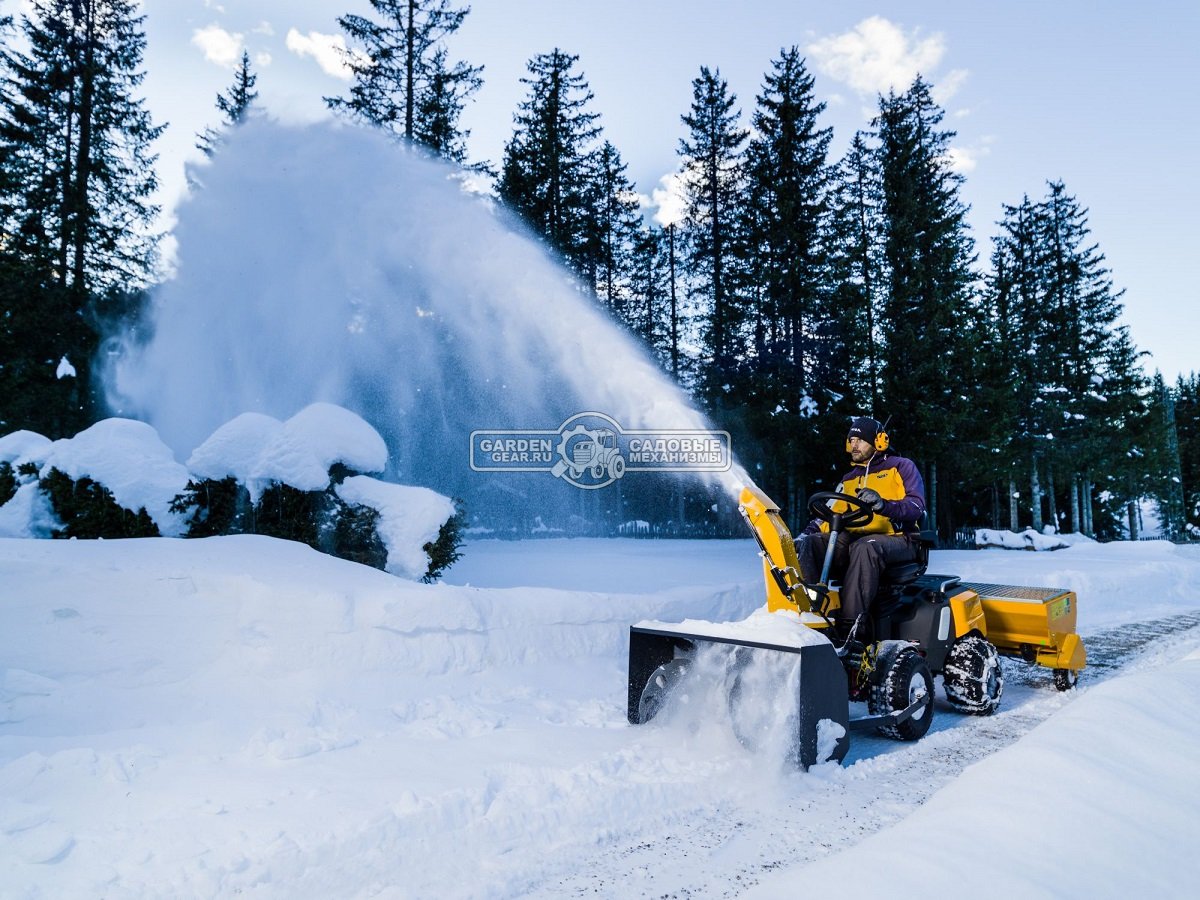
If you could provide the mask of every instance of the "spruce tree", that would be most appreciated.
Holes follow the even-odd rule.
[[[1178,443],[1179,473],[1185,522],[1183,528],[1189,540],[1200,540],[1200,377],[1194,372],[1186,376],[1179,376],[1172,392],[1174,404],[1175,421]]]
[[[7,84],[0,109],[0,136],[8,183],[2,211],[4,233],[15,238],[9,246],[23,257],[49,268],[58,283],[70,289],[81,309],[90,294],[113,288],[146,285],[152,276],[156,238],[149,230],[159,208],[148,200],[157,187],[151,145],[166,126],[155,126],[137,93],[145,74],[140,71],[145,44],[143,21],[133,0],[35,0],[20,24],[28,50],[4,49],[2,58]]]
[[[92,420],[94,404],[90,362],[95,356],[98,326],[124,309],[123,299],[152,279],[156,238],[150,227],[159,209],[149,199],[157,187],[151,145],[164,128],[153,124],[137,93],[143,77],[140,69],[146,38],[133,0],[34,0],[20,22],[21,48],[9,43],[0,52],[4,83],[0,98],[0,252],[5,284],[0,301],[5,348],[0,376],[4,396],[0,416],[9,427],[33,428],[53,437],[74,433]]]
[[[634,234],[629,260],[629,303],[626,309],[626,317],[631,327],[666,370],[670,369],[670,347],[671,319],[669,285],[669,262],[667,257],[665,229],[642,226]]]
[[[1040,267],[1042,255],[1038,238],[1040,211],[1026,196],[1019,205],[1004,205],[999,234],[994,239],[991,274],[986,282],[980,320],[985,326],[977,359],[980,376],[978,397],[986,403],[988,416],[985,428],[978,421],[971,432],[1005,464],[1004,470],[993,473],[999,484],[998,492],[1007,495],[1010,508],[1019,504],[1007,487],[1010,482],[1023,485],[1030,483],[1034,458],[1041,460],[1052,449],[1053,431],[1060,424],[1052,407],[1056,391],[1045,392],[1039,359],[1047,336],[1043,317]],[[1071,526],[1077,529],[1078,504],[1072,505]],[[1077,480],[1059,479],[1077,492],[1081,483]],[[1020,510],[1009,509],[1006,520],[1020,517]],[[1029,490],[1020,494],[1027,499]]]
[[[746,238],[753,277],[764,289],[766,351],[775,362],[771,368],[776,378],[795,378],[796,384],[780,388],[802,390],[814,361],[814,345],[828,271],[822,232],[827,210],[827,183],[829,179],[826,157],[833,130],[818,127],[818,118],[826,106],[813,98],[814,81],[795,47],[782,52],[766,76],[752,119],[754,134],[746,153],[746,208],[750,213]]]
[[[444,41],[460,27],[471,7],[456,8],[447,0],[369,0],[377,18],[347,13],[337,20],[351,44],[342,57],[351,73],[350,97],[325,97],[326,105],[425,147],[437,154],[459,162],[465,160],[465,132],[459,131],[458,118],[466,102],[482,85],[482,67],[460,62],[449,65]]]
[[[595,141],[600,133],[597,114],[588,109],[593,96],[583,74],[574,70],[579,57],[557,50],[535,56],[527,64],[528,76],[521,79],[530,91],[514,116],[515,132],[505,148],[501,173],[497,188],[500,197],[530,225],[556,254],[577,273],[589,278],[593,270],[589,253],[593,220]]]
[[[859,410],[881,409],[880,372],[883,357],[877,314],[883,288],[882,265],[882,197],[877,155],[864,132],[856,132],[844,158],[838,163],[833,178],[826,242],[829,253],[830,312],[840,339],[830,355],[830,365],[844,373],[844,392],[853,408]]]
[[[211,157],[222,140],[221,131],[234,128],[242,122],[250,109],[258,98],[258,93],[255,89],[258,76],[251,70],[249,55],[244,50],[232,85],[224,92],[218,94],[216,98],[216,107],[222,115],[221,128],[217,129],[210,127],[197,135],[198,140],[196,146],[207,156]]]
[[[1151,380],[1149,403],[1151,409],[1147,437],[1150,479],[1148,490],[1156,500],[1163,533],[1166,538],[1175,541],[1186,539],[1186,517],[1179,435],[1177,424],[1175,392],[1167,386],[1161,373],[1156,371]]]
[[[591,220],[588,226],[584,252],[597,298],[614,313],[618,319],[630,326],[636,326],[637,311],[629,309],[633,246],[639,231],[639,200],[633,185],[626,175],[627,167],[616,148],[609,141],[604,141],[594,156],[592,177]]]
[[[482,86],[481,67],[464,75],[461,69],[447,65],[447,52],[443,46],[434,53],[429,69],[428,86],[418,100],[415,119],[415,139],[443,158],[465,165],[467,158],[466,141],[471,130],[459,127],[459,120],[467,100]],[[487,171],[485,164],[468,167],[478,171]]]
[[[740,111],[735,108],[736,98],[718,71],[701,66],[700,75],[692,81],[693,97],[690,111],[681,118],[688,132],[680,141],[678,151],[684,166],[683,178],[687,205],[685,270],[691,284],[691,298],[703,323],[701,340],[706,359],[701,366],[701,391],[712,410],[732,400],[734,375],[739,359],[744,353],[744,309],[735,290],[738,241],[738,212],[743,198],[744,174],[744,146],[749,132],[739,126]]]
[[[967,206],[959,198],[963,177],[951,170],[948,161],[949,143],[955,133],[939,128],[945,113],[932,99],[930,86],[919,77],[905,93],[882,98],[877,121],[883,206],[885,285],[880,321],[885,357],[881,373],[883,409],[876,414],[894,420],[894,434],[903,435],[909,454],[926,466],[927,496],[937,498],[940,478],[948,487],[954,480],[955,446],[962,423],[969,417],[970,374],[963,364],[973,358],[974,348],[964,345],[963,331],[974,312],[973,242],[966,221]],[[934,527],[947,534],[953,531],[949,504],[939,509],[932,500]]]
[[[843,337],[830,308],[828,230],[830,170],[826,158],[833,130],[819,127],[819,118],[826,105],[813,98],[814,81],[796,47],[782,51],[767,73],[752,118],[754,136],[747,147],[745,201],[742,207],[747,287],[755,298],[754,357],[749,367],[764,401],[748,425],[760,447],[764,476],[770,483],[803,486],[817,481],[817,465],[827,460],[827,450],[802,437],[813,411],[829,412],[832,401],[846,393]],[[803,503],[799,496],[787,498],[789,510]]]

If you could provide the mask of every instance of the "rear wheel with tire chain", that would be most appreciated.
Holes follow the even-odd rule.
[[[943,671],[943,681],[947,699],[954,708],[966,714],[984,716],[993,714],[1000,705],[1004,684],[1003,674],[997,649],[985,638],[977,634],[969,634],[956,641],[947,656]]]
[[[1066,691],[1074,689],[1078,682],[1080,674],[1078,670],[1071,670],[1059,668],[1053,670],[1053,678],[1055,687],[1060,691]]]
[[[881,715],[905,709],[915,701],[924,697],[926,704],[905,721],[880,726],[881,733],[900,740],[913,741],[920,739],[929,729],[933,716],[933,678],[926,659],[912,646],[902,646],[890,652],[881,653],[877,666],[875,679],[868,697],[868,709],[872,715]]]

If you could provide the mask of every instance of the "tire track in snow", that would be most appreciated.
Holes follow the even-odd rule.
[[[1060,693],[1054,688],[1049,670],[1004,658],[1005,702],[998,714],[984,719],[959,715],[939,696],[932,730],[918,743],[898,743],[879,736],[856,735],[845,767],[823,766],[808,772],[780,776],[773,802],[754,804],[729,800],[725,789],[720,800],[647,816],[652,822],[630,832],[599,853],[583,851],[573,860],[558,860],[574,874],[543,880],[523,895],[531,897],[598,896],[636,896],[664,898],[734,898],[757,883],[761,874],[780,868],[793,868],[853,845],[875,832],[895,825],[970,766],[1009,745],[1074,700],[1075,692]],[[1079,691],[1126,671],[1153,667],[1178,658],[1185,646],[1200,643],[1200,612],[1085,633],[1089,657]],[[761,783],[749,792],[761,801]]]

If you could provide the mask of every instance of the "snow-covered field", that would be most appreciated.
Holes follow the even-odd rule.
[[[636,620],[741,619],[762,602],[761,570],[751,541],[562,540],[472,543],[442,585],[417,584],[268,538],[243,536],[200,540],[74,541],[0,540],[0,897],[256,897],[781,896],[856,887],[874,893],[896,885],[936,896],[1173,896],[1193,889],[1190,850],[1200,835],[1200,651],[1200,548],[1161,543],[1080,545],[1048,554],[993,550],[934,553],[931,569],[972,580],[1060,586],[1076,590],[1092,663],[1078,691],[1059,695],[1044,672],[1009,662],[1002,712],[986,720],[959,716],[939,699],[933,730],[916,745],[856,737],[845,766],[825,765],[801,774],[740,746],[724,721],[701,704],[638,728],[625,723],[627,629]]]

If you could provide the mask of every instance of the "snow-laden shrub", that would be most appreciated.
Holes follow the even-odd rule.
[[[347,504],[339,499],[341,506],[334,520],[331,553],[341,558],[386,570],[388,561],[388,551],[379,533],[380,511],[364,506]],[[435,572],[436,561],[430,553],[430,562],[426,573],[428,581],[441,572],[440,568]]]
[[[425,544],[422,549],[429,555],[430,563],[423,580],[427,582],[435,580],[446,569],[462,557],[461,548],[464,537],[464,529],[466,518],[464,506],[461,499],[454,499],[455,513],[440,526],[437,538],[433,541]]]
[[[185,537],[206,537],[254,532],[254,510],[248,489],[231,476],[221,479],[211,479],[189,480],[185,489],[172,500],[171,511],[186,517]]]
[[[318,402],[284,422],[258,413],[243,414],[220,428],[181,467],[150,425],[126,419],[106,419],[72,438],[54,442],[28,431],[0,437],[0,537],[139,537],[157,535],[196,537],[249,533],[303,542],[321,551],[413,579],[433,580],[459,557],[462,538],[462,513],[451,500],[427,489],[386,483],[360,473],[383,471],[387,461],[386,444],[368,422],[340,407]]]
[[[143,530],[128,523],[138,520],[143,510],[159,535],[175,536],[181,533],[183,524],[179,516],[171,511],[171,499],[187,485],[188,473],[150,425],[130,419],[112,418],[100,421],[71,438],[55,441],[41,453],[39,480],[68,536],[136,536],[125,532],[127,527]],[[118,518],[106,504],[108,497],[119,508],[133,515]],[[86,517],[90,524],[76,526],[69,520],[72,515]],[[93,533],[94,529],[115,527],[119,534]],[[76,485],[69,489],[64,478]],[[55,470],[65,477],[50,476]]]
[[[118,418],[103,420],[71,438],[53,441],[30,431],[18,431],[0,438],[0,464],[6,465],[16,488],[0,505],[0,533],[7,536],[105,538],[136,537],[178,534],[181,522],[169,511],[169,499],[187,482],[187,474],[150,425],[132,420]]]
[[[51,467],[49,471],[41,474],[39,479],[40,489],[47,497],[53,510],[63,527],[52,532],[54,538],[107,539],[147,537],[160,537],[160,531],[143,506],[134,511],[119,505],[111,492],[103,485],[86,476],[72,478],[57,468]]]
[[[375,527],[387,555],[387,570],[410,578],[431,581],[461,556],[462,514],[455,502],[427,488],[391,484],[366,476],[356,475],[344,478],[335,488],[338,498],[349,507],[376,511],[378,515]]]
[[[242,414],[220,428],[190,456],[187,467],[196,476],[175,499],[172,509],[187,516],[187,537],[239,533],[254,533],[302,542],[324,552],[414,579],[432,580],[460,556],[461,524],[454,502],[428,489],[386,483],[360,473],[382,472],[387,462],[386,445],[376,431],[360,417],[338,406],[315,403],[285,422],[257,413]]]
[[[18,484],[15,473],[10,463],[6,461],[0,461],[0,506],[4,505],[15,496],[17,490]]]

